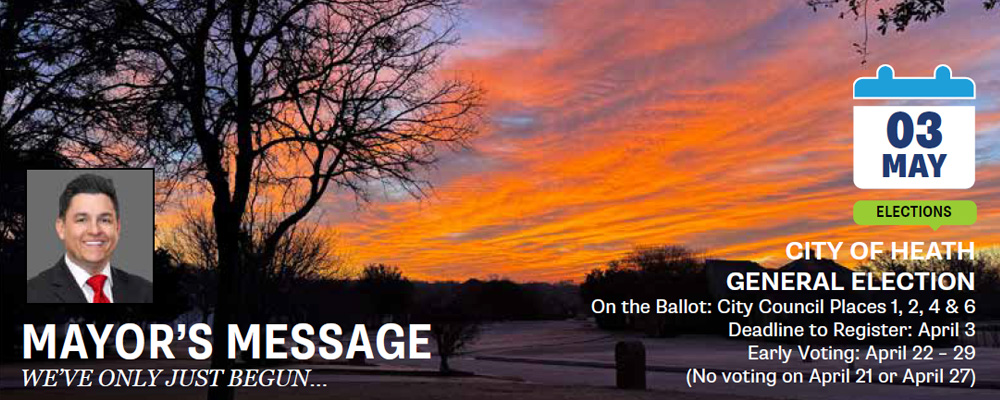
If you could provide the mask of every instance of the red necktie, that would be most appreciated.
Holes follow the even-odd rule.
[[[95,294],[93,299],[93,303],[110,303],[109,299],[105,295],[103,292],[103,286],[108,276],[102,275],[94,275],[85,282],[93,289]]]

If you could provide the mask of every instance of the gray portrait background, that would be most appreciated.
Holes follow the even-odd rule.
[[[91,173],[109,178],[113,181],[118,199],[121,225],[119,240],[111,261],[112,266],[152,281],[154,206],[153,169],[77,169],[73,170],[27,170],[27,275],[28,279],[53,266],[65,253],[65,246],[56,233],[55,226],[59,208],[59,196],[71,180],[84,173]]]

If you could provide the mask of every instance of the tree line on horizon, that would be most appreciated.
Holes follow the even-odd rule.
[[[518,283],[499,278],[436,282],[412,281],[398,267],[382,264],[368,264],[357,274],[317,272],[317,263],[289,268],[290,273],[264,274],[258,295],[260,313],[252,320],[256,323],[272,322],[293,324],[303,322],[317,324],[336,322],[343,324],[363,323],[373,327],[390,322],[402,324],[426,323],[431,325],[431,336],[440,364],[439,369],[444,375],[453,373],[448,360],[462,352],[478,335],[482,323],[521,320],[560,320],[582,314],[576,285],[567,284],[535,283]],[[160,316],[171,322],[183,314],[191,313],[205,323],[216,311],[214,283],[218,278],[217,270],[182,262],[167,249],[157,248],[154,270],[157,282],[177,289],[165,292],[169,298],[157,298],[157,306],[172,305],[172,312]],[[311,241],[313,237],[306,235],[295,240]],[[298,257],[285,257],[290,260]]]

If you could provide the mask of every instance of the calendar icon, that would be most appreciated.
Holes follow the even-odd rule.
[[[895,77],[891,66],[883,65],[878,68],[876,77],[863,77],[854,81],[854,100],[875,99],[907,100],[907,106],[854,106],[854,183],[860,189],[968,189],[975,183],[975,107],[971,105],[940,105],[940,100],[962,100],[975,99],[975,84],[972,79],[952,76],[951,68],[943,64],[936,68],[933,77]],[[911,105],[911,100],[939,100],[929,105]]]

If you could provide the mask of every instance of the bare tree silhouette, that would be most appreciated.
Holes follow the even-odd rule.
[[[298,314],[295,309],[294,300],[290,297],[296,284],[304,280],[331,279],[345,279],[348,275],[348,269],[343,257],[338,253],[336,246],[337,240],[332,233],[322,230],[317,225],[300,223],[290,228],[280,240],[273,261],[267,264],[269,268],[256,270],[258,277],[255,283],[258,290],[256,305],[261,311],[261,315],[293,317]],[[204,270],[199,272],[203,277],[219,272],[217,239],[213,222],[207,213],[188,209],[181,213],[181,223],[163,238],[164,247],[186,264]],[[263,250],[263,241],[273,230],[277,220],[272,213],[250,212],[241,229],[245,234],[240,245],[241,257],[245,262],[254,263]],[[199,297],[194,305],[203,315],[214,309],[215,299]],[[206,292],[214,292],[214,288],[199,288]],[[204,282],[191,282],[199,286]]]
[[[414,287],[413,283],[403,276],[402,272],[398,267],[381,264],[371,264],[364,268],[358,281],[358,288],[361,293],[366,296],[374,314],[379,318],[387,316],[396,317],[409,311],[410,306],[413,301]]]
[[[442,318],[435,321],[431,327],[431,334],[437,346],[439,359],[439,373],[446,375],[454,373],[448,360],[460,353],[464,348],[478,337],[479,331],[479,324],[473,319],[466,317],[460,318]]]
[[[427,185],[417,176],[418,169],[433,166],[442,147],[461,148],[477,130],[481,97],[478,87],[460,79],[447,79],[438,73],[444,51],[458,42],[452,28],[459,4],[453,0],[280,0],[248,1],[107,0],[87,3],[87,26],[74,26],[76,38],[93,31],[107,35],[95,37],[114,42],[114,66],[99,80],[115,117],[90,134],[104,145],[130,143],[129,154],[139,154],[154,160],[161,181],[194,187],[211,195],[219,277],[218,305],[214,325],[216,348],[226,348],[228,323],[247,323],[254,314],[237,311],[254,302],[257,271],[270,271],[287,233],[310,213],[330,187],[344,188],[365,201],[376,187],[420,196]],[[239,247],[251,233],[243,228],[249,210],[263,206],[276,211],[270,231],[260,235],[260,251],[249,261]],[[232,363],[222,351],[213,355],[213,368],[228,369]],[[232,389],[223,387],[211,389],[210,398],[232,398]]]
[[[100,127],[106,125],[115,106],[103,77],[115,72],[115,40],[109,26],[95,23],[90,2],[57,0],[13,0],[0,3],[0,122],[0,155],[5,165],[12,167],[62,167],[72,165],[134,165],[142,163],[141,153],[122,151],[122,143],[106,140]]]

